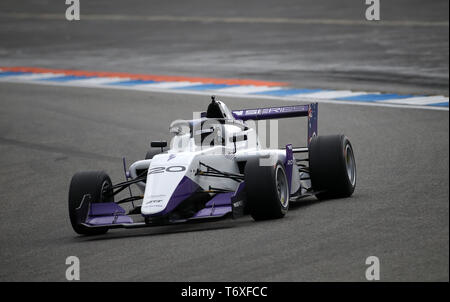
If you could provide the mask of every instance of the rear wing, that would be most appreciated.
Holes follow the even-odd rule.
[[[281,118],[302,117],[308,117],[308,147],[312,138],[318,134],[318,103],[312,103],[307,105],[300,105],[286,106],[274,107],[251,109],[236,110],[231,112],[235,119],[244,121],[249,120],[256,120],[277,119]]]

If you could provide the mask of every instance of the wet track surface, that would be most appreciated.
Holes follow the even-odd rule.
[[[382,281],[448,281],[449,237],[449,111],[440,111],[325,104],[319,104],[319,134],[345,133],[353,143],[358,169],[357,190],[352,198],[321,202],[312,198],[292,206],[285,219],[256,223],[250,217],[196,225],[159,227],[134,230],[113,230],[103,236],[81,237],[73,233],[67,216],[67,196],[70,179],[75,171],[103,169],[117,182],[123,179],[121,157],[126,155],[128,162],[144,158],[150,140],[168,138],[168,125],[172,120],[192,117],[192,111],[204,110],[210,100],[205,96],[22,84],[0,83],[0,195],[2,206],[0,213],[0,281],[65,280],[66,256],[77,255],[81,263],[81,280],[142,281],[365,281],[366,257],[376,255],[380,259]],[[360,89],[401,93],[438,93],[448,95],[448,26],[426,26],[427,22],[448,21],[448,1],[436,1],[421,9],[419,1],[389,1],[384,17],[391,21],[419,20],[425,24],[416,26],[305,25],[256,23],[140,21],[87,20],[76,23],[40,18],[39,14],[64,12],[64,5],[32,4],[20,7],[12,1],[2,1],[0,21],[0,66],[28,66],[102,70],[197,76],[237,77],[286,81],[309,88]],[[126,6],[120,2],[107,6],[102,1],[95,5],[82,1],[82,14],[154,15],[289,18],[361,20],[364,8],[346,1],[342,8],[333,1],[310,1],[280,4],[274,1],[222,4],[214,7],[198,0],[191,10],[182,2],[175,4],[142,1]],[[304,144],[307,126],[303,120],[280,121],[280,144]],[[222,98],[233,109],[274,105],[274,100]],[[12,12],[36,13],[34,18],[12,16]]]

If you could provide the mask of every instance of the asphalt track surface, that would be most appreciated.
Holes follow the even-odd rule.
[[[358,170],[357,188],[352,198],[321,202],[312,198],[292,206],[285,219],[256,223],[250,217],[204,224],[160,227],[132,230],[113,230],[103,236],[83,237],[75,235],[67,218],[67,196],[70,179],[75,171],[103,169],[117,182],[123,179],[121,157],[126,156],[129,163],[143,158],[151,139],[167,138],[168,123],[178,118],[189,118],[193,111],[204,110],[209,100],[206,96],[54,86],[0,83],[0,196],[2,209],[0,213],[0,281],[65,281],[65,258],[72,255],[80,257],[82,281],[365,281],[365,258],[375,254],[381,261],[381,279],[385,281],[449,281],[449,113],[445,111],[325,104],[319,104],[319,134],[346,133],[354,146]],[[143,23],[159,29],[154,31],[132,21],[88,21],[77,24],[61,21],[11,17],[0,19],[1,65],[86,69],[209,76],[248,77],[267,80],[293,79],[309,86],[342,89],[366,88],[374,91],[448,93],[448,26],[386,26],[382,28],[327,25],[294,26],[290,25],[177,22]],[[361,8],[349,5],[340,11],[334,1],[304,2],[301,9],[278,8],[268,0],[255,11],[250,4],[239,8],[240,15],[289,18],[298,16],[314,18],[360,20]],[[420,10],[418,2],[395,1],[398,5],[385,15],[392,20],[448,21],[448,1],[437,1]],[[167,7],[161,2],[152,4],[153,15],[211,15],[228,17],[237,15],[234,6],[223,4],[215,9],[198,2],[195,12],[181,5]],[[280,145],[291,143],[303,145],[306,134],[306,122],[296,119],[280,121]],[[127,7],[84,4],[94,14],[145,14],[144,2]],[[226,97],[222,99],[233,109],[293,103],[270,100]],[[58,7],[33,4],[20,8],[11,1],[1,1],[1,12],[60,12]],[[276,72],[269,53],[279,57],[292,55],[294,48],[299,50],[298,57],[290,57],[299,65]],[[380,43],[381,50],[345,44],[340,48],[326,42],[326,36],[336,40]],[[333,68],[339,70],[357,69],[362,73],[357,77],[326,75]],[[228,63],[237,53],[249,55],[250,66]],[[315,74],[302,65],[306,61],[319,63]],[[360,40],[368,31],[377,33],[381,39]],[[274,44],[281,44],[288,50],[280,56]],[[313,41],[309,46],[302,41],[306,32]],[[255,33],[261,33],[259,43],[255,43]],[[270,42],[270,37],[279,37],[282,41]],[[225,33],[230,36],[228,42],[221,39]],[[194,59],[209,54],[204,61]],[[400,38],[406,38],[409,44],[401,43]]]
[[[139,0],[129,1],[109,0],[81,1],[81,21],[68,22],[64,19],[65,1],[26,1],[4,0],[0,2],[0,50],[1,66],[26,66],[138,73],[243,78],[291,82],[293,87],[424,94],[448,94],[449,70],[449,1],[391,0],[382,2],[380,23],[365,21],[365,7],[363,0],[302,0],[259,0],[243,1],[239,0],[221,1],[200,0],[188,1],[157,1]],[[302,20],[305,24],[289,23]],[[234,17],[243,20],[237,23]]]

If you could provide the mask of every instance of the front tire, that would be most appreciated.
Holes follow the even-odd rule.
[[[69,199],[68,204],[70,221],[73,228],[76,233],[86,235],[95,235],[107,233],[108,228],[88,228],[80,224],[80,216],[79,218],[77,209],[80,205],[83,198],[88,193],[91,197],[91,201],[96,203],[103,202],[114,202],[114,196],[105,196],[105,192],[112,190],[112,183],[110,178],[104,171],[90,171],[86,172],[77,172],[72,178],[69,190]]]
[[[311,141],[309,149],[309,164],[310,174],[313,190],[320,192],[315,196],[319,199],[325,199],[346,197],[350,197],[354,192],[356,185],[356,163],[352,146],[348,138],[344,135],[331,135],[327,136],[320,136],[314,137]]]
[[[244,174],[248,208],[253,219],[257,221],[260,220],[275,219],[284,217],[288,210],[289,204],[289,187],[284,166],[279,160],[275,165],[265,166],[260,166],[259,158],[255,158],[249,160],[246,164]]]

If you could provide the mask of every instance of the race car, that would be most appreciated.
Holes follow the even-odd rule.
[[[110,178],[104,171],[79,172],[73,176],[70,184],[68,201],[70,221],[75,233],[89,235],[102,234],[113,228],[135,228],[220,219],[227,217],[235,218],[248,214],[256,221],[281,218],[288,212],[289,204],[309,196],[315,196],[320,199],[348,197],[353,194],[356,184],[356,165],[352,145],[345,135],[318,136],[318,103],[313,104],[238,110],[231,111],[224,103],[213,96],[207,110],[194,119],[173,121],[168,130],[172,136],[169,144],[165,141],[153,141],[145,158],[127,166],[124,158],[123,165],[126,180],[113,185]],[[289,144],[281,148],[270,149],[261,145],[256,128],[258,120],[307,117],[307,146],[300,147]],[[129,189],[129,196],[116,200],[119,192]],[[136,186],[140,194],[132,194],[131,185]],[[121,205],[129,203],[130,208],[127,212]]]

